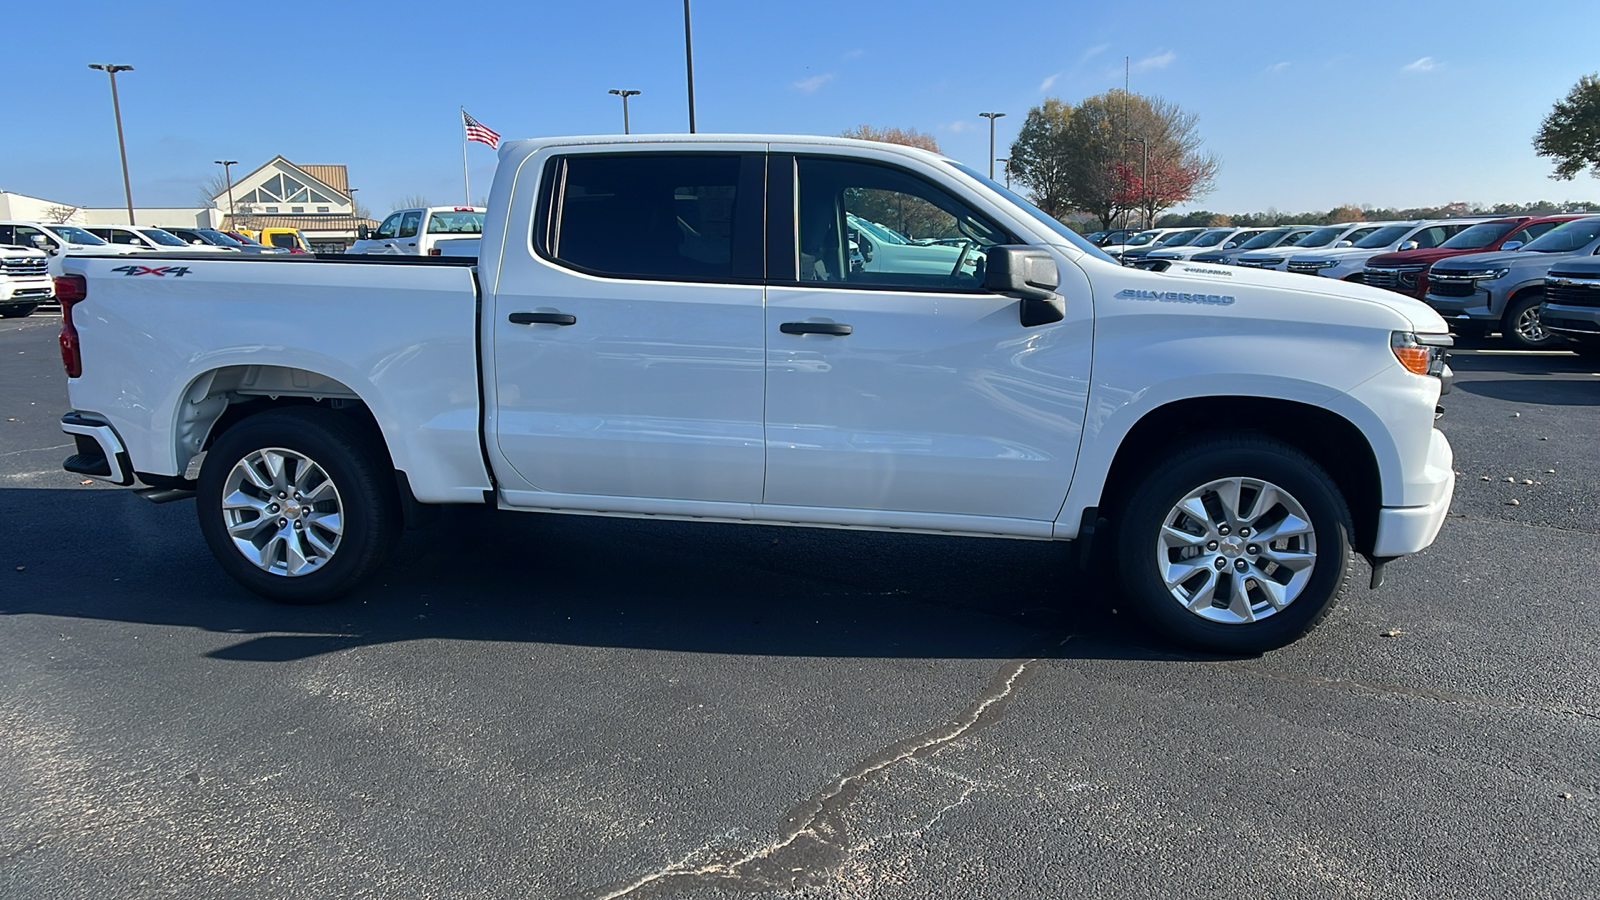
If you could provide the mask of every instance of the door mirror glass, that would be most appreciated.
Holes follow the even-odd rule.
[[[1501,247],[1501,250],[1506,251],[1513,251],[1519,249],[1524,245],[1522,241],[1513,240],[1505,242]]]
[[[1400,244],[1398,248],[1399,251],[1407,251],[1416,249],[1419,247],[1419,243],[1414,240],[1408,240]]]

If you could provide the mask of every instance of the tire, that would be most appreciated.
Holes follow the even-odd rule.
[[[1348,583],[1353,562],[1351,514],[1336,484],[1316,462],[1295,448],[1270,438],[1242,436],[1211,436],[1192,441],[1155,466],[1118,513],[1115,534],[1118,567],[1125,592],[1142,618],[1161,634],[1180,644],[1209,652],[1257,653],[1282,647],[1307,633],[1330,612]],[[1275,533],[1288,532],[1285,537],[1259,544],[1245,533],[1259,521]],[[1232,522],[1211,502],[1220,500],[1237,485]],[[1229,595],[1226,608],[1204,602],[1208,591]],[[1264,488],[1273,489],[1274,505],[1258,510],[1253,506],[1268,496]],[[1204,524],[1180,510],[1181,503],[1207,516]],[[1290,518],[1309,523],[1310,533],[1294,528]],[[1278,589],[1269,594],[1267,581]]]
[[[379,440],[345,415],[317,407],[268,411],[244,420],[222,434],[208,451],[198,479],[196,498],[200,529],[219,565],[245,588],[278,603],[303,605],[330,602],[355,588],[380,566],[398,537],[403,520],[392,467]]]
[[[1504,340],[1514,347],[1528,350],[1561,348],[1563,340],[1542,326],[1538,310],[1543,301],[1542,294],[1537,293],[1519,298],[1509,306],[1502,322],[1501,332]]]
[[[17,318],[29,316],[34,312],[38,304],[34,303],[30,303],[0,308],[0,317],[7,318]]]

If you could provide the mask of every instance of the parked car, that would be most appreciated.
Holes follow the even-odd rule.
[[[1291,247],[1281,245],[1274,248],[1244,252],[1236,257],[1235,264],[1242,267],[1266,269],[1284,270],[1290,257],[1297,253],[1312,249],[1348,247],[1374,232],[1385,223],[1363,223],[1348,222],[1321,227],[1303,237]]]
[[[847,213],[845,217],[849,240],[852,244],[852,270],[864,272],[913,272],[950,277],[976,272],[977,256],[968,251],[964,242],[960,245],[915,241],[884,225]]]
[[[53,297],[52,280],[48,273],[48,255],[38,248],[0,245],[0,317],[10,318],[29,316],[39,304]]]
[[[1483,220],[1479,219],[1452,219],[1448,220],[1426,220],[1388,224],[1362,238],[1349,247],[1298,253],[1291,256],[1285,268],[1290,272],[1358,282],[1363,281],[1366,264],[1373,256],[1396,251],[1435,248],[1455,234]]]
[[[1163,247],[1152,250],[1144,258],[1145,262],[1161,259],[1169,260],[1193,260],[1197,255],[1222,248],[1233,249],[1238,245],[1264,232],[1265,228],[1251,228],[1219,227],[1209,229],[1188,243],[1175,247]]]
[[[1517,250],[1463,255],[1437,262],[1429,269],[1429,289],[1423,301],[1442,315],[1458,333],[1479,334],[1498,329],[1507,343],[1523,349],[1544,349],[1559,346],[1562,340],[1543,326],[1540,308],[1545,296],[1547,274],[1556,266],[1579,261],[1600,252],[1600,216],[1581,218],[1562,224]]]
[[[1569,341],[1572,348],[1584,356],[1600,356],[1600,259],[1571,259],[1554,265],[1546,275],[1544,297],[1540,309],[1540,322],[1546,330]]]
[[[1421,299],[1426,296],[1428,288],[1427,269],[1440,260],[1466,254],[1499,250],[1513,251],[1563,223],[1583,216],[1575,215],[1542,217],[1525,216],[1497,219],[1478,223],[1461,231],[1435,248],[1419,248],[1378,255],[1369,260],[1364,271],[1364,282],[1373,286],[1393,290]]]
[[[132,252],[132,248],[113,245],[77,226],[23,221],[0,221],[0,244],[36,248],[47,254],[48,268],[52,276],[62,273],[62,260],[67,256],[122,255]]]
[[[1294,640],[1318,623],[1347,584],[1356,551],[1383,563],[1429,546],[1445,520],[1454,486],[1451,447],[1434,425],[1449,340],[1443,321],[1423,304],[1372,288],[1212,267],[1129,269],[976,169],[913,147],[837,138],[674,136],[669,154],[657,135],[504,142],[480,259],[184,258],[185,278],[127,277],[108,260],[68,259],[61,343],[72,409],[62,423],[77,445],[68,470],[120,484],[146,483],[155,499],[197,498],[200,530],[223,569],[252,591],[286,603],[327,602],[375,574],[407,518],[429,503],[493,504],[503,509],[1087,541],[1110,536],[1124,601],[1172,639],[1214,650],[1253,652]],[[866,216],[863,199],[917,207],[983,265],[950,273],[852,269],[843,215]]]
[[[347,252],[351,254],[428,255],[433,243],[438,240],[481,236],[484,225],[485,210],[476,206],[416,208],[397,210],[385,218],[374,232],[357,240]]]
[[[1255,250],[1294,246],[1300,241],[1317,230],[1316,226],[1279,226],[1267,230],[1231,248],[1226,247],[1197,254],[1192,259],[1192,262],[1235,265],[1239,256]]]
[[[1139,232],[1139,229],[1114,229],[1091,232],[1085,235],[1085,239],[1098,246],[1103,247],[1123,244]]]
[[[177,248],[198,251],[228,252],[225,248],[208,245],[191,245],[178,236],[159,228],[143,226],[98,225],[85,226],[85,230],[110,243],[140,251]]]
[[[1148,249],[1152,243],[1165,236],[1185,229],[1167,228],[1143,230],[1129,237],[1124,244],[1106,244],[1101,247],[1102,251],[1114,259],[1120,259],[1122,254],[1131,249]]]
[[[240,234],[215,229],[186,226],[166,226],[165,230],[177,236],[192,247],[206,246],[215,247],[237,252],[253,254],[269,253],[276,254],[289,253],[285,249],[265,246]]]
[[[1146,246],[1127,248],[1120,256],[1121,263],[1126,266],[1134,265],[1150,253],[1160,249],[1175,248],[1185,246],[1206,232],[1207,228],[1189,228],[1175,230],[1160,237]]]

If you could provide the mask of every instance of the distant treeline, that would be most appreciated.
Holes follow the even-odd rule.
[[[1488,207],[1464,203],[1454,203],[1433,207],[1399,208],[1381,208],[1370,206],[1343,205],[1327,211],[1292,213],[1270,208],[1263,212],[1236,214],[1226,214],[1205,210],[1168,214],[1156,220],[1156,227],[1235,226],[1272,226],[1290,224],[1328,224],[1350,221],[1406,220],[1471,216],[1547,215],[1590,212],[1600,215],[1600,203],[1573,201],[1557,202],[1541,200],[1525,204],[1503,203]]]

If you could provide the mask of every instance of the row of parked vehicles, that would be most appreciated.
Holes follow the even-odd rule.
[[[1124,265],[1159,270],[1179,261],[1270,269],[1369,285],[1401,293],[1425,302],[1444,317],[1458,335],[1480,336],[1498,332],[1505,342],[1522,349],[1570,348],[1588,353],[1600,336],[1600,301],[1575,313],[1570,306],[1592,288],[1580,279],[1600,277],[1600,268],[1590,261],[1600,250],[1600,215],[1565,214],[1342,223],[1324,226],[1178,228],[1100,232],[1087,236]],[[1548,302],[1558,301],[1559,310],[1547,310]]]

